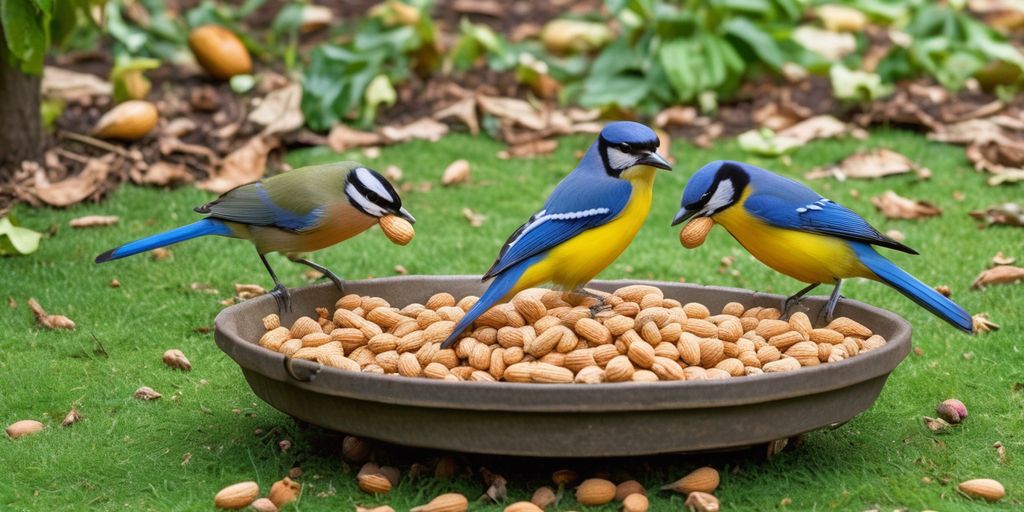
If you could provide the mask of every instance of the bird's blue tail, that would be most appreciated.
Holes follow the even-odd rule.
[[[971,315],[959,305],[947,298],[898,267],[893,263],[877,253],[873,248],[866,244],[854,243],[853,246],[862,263],[878,276],[882,281],[896,289],[922,307],[954,326],[969,333],[973,333],[973,323]]]
[[[103,253],[96,257],[95,262],[100,263],[125,257],[201,236],[212,235],[231,235],[231,229],[220,220],[206,218],[184,226],[128,243]]]
[[[542,254],[523,261],[505,270],[493,280],[485,292],[458,323],[451,334],[441,345],[442,349],[448,348],[458,340],[462,332],[472,325],[477,318],[506,296],[513,288],[526,270],[546,254]]]

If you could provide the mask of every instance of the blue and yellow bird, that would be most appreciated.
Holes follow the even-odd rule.
[[[291,260],[322,272],[341,290],[342,280],[328,269],[305,258],[303,254],[331,246],[357,235],[370,228],[386,215],[394,215],[414,223],[415,219],[402,205],[401,199],[392,185],[380,174],[355,162],[340,162],[301,168],[232,189],[213,201],[195,208],[196,212],[209,215],[202,220],[117,247],[96,257],[96,263],[118,259],[205,235],[216,235],[249,240],[254,246],[275,284],[272,293],[282,309],[290,309],[288,291],[277,278],[265,255],[271,252],[283,253]]]
[[[826,320],[830,321],[840,296],[842,279],[857,277],[867,278],[887,284],[948,323],[964,331],[972,332],[972,317],[963,308],[912,276],[876,252],[873,245],[913,254],[919,254],[905,245],[882,234],[856,213],[823,197],[800,183],[752,165],[731,161],[715,161],[704,166],[689,179],[682,196],[681,207],[673,221],[673,226],[694,217],[709,217],[722,226],[753,256],[776,271],[810,284],[785,301],[783,309],[788,310],[805,295],[820,284],[834,284],[834,289],[824,311]]]
[[[483,313],[495,304],[519,291],[543,283],[553,283],[557,289],[582,293],[582,287],[616,259],[630,243],[644,222],[649,212],[656,169],[671,170],[671,166],[657,153],[659,138],[649,127],[633,122],[615,122],[606,125],[573,171],[559,183],[543,207],[511,235],[483,279],[494,279],[485,292],[457,325],[442,347],[447,348]]]

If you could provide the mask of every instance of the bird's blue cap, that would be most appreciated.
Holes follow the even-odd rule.
[[[687,181],[681,200],[681,206],[689,205],[697,202],[714,184],[715,178],[718,171],[726,161],[721,160],[708,163],[693,174]]]
[[[601,131],[600,136],[608,143],[613,145],[625,143],[638,147],[648,147],[652,149],[656,149],[660,143],[657,134],[650,128],[642,124],[630,121],[620,121],[607,124]]]

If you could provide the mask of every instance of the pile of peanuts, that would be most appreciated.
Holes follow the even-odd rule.
[[[825,327],[815,328],[806,313],[798,312],[782,321],[779,309],[729,303],[716,315],[701,303],[683,303],[665,297],[659,288],[646,285],[629,285],[603,296],[603,308],[595,298],[541,289],[525,289],[508,302],[487,310],[451,349],[439,347],[478,298],[470,295],[458,301],[449,293],[437,293],[424,304],[413,303],[397,309],[381,298],[348,294],[337,301],[333,315],[325,308],[316,308],[317,318],[302,316],[289,327],[282,326],[276,313],[263,318],[265,331],[258,344],[292,358],[312,360],[326,366],[352,371],[449,380],[592,384],[606,382],[721,379],[787,371],[842,360],[883,346],[886,340],[858,322],[845,317],[836,318]]]

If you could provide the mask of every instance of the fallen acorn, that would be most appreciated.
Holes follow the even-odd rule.
[[[649,504],[648,498],[643,494],[635,493],[628,496],[623,500],[622,509],[623,512],[645,512],[648,510]]]
[[[720,502],[716,497],[708,493],[698,491],[689,494],[684,504],[686,505],[691,512],[718,512],[720,509]]]
[[[102,116],[99,120],[94,130],[94,134],[99,137],[127,140],[136,140],[145,136],[156,126],[159,116],[157,108],[150,102],[139,100],[130,100],[116,106]]]
[[[691,472],[675,482],[662,486],[662,490],[670,490],[685,494],[696,492],[712,493],[718,486],[720,482],[720,477],[718,471],[710,467],[701,467]]]
[[[260,498],[250,503],[249,508],[255,512],[277,512],[278,508],[270,499],[266,498]]]
[[[456,493],[447,493],[436,497],[428,503],[424,505],[413,507],[410,512],[465,512],[468,508],[468,499],[463,495]]]
[[[190,371],[192,367],[190,362],[185,355],[180,349],[169,349],[163,353],[163,361],[167,366],[184,371]]]
[[[415,231],[411,223],[400,217],[393,215],[386,215],[379,219],[379,225],[384,233],[393,243],[404,246],[408,244],[414,237]]]
[[[525,501],[519,501],[521,502],[516,502],[509,505],[504,509],[504,512],[543,512],[544,509],[535,504],[531,502]]]
[[[6,427],[5,431],[8,436],[13,439],[38,432],[45,428],[44,424],[35,420],[20,420]]]
[[[205,25],[192,30],[188,38],[188,45],[200,65],[212,76],[218,79],[226,80],[236,75],[251,73],[252,68],[252,62],[250,54],[240,39],[231,31],[218,25]]]
[[[297,499],[301,491],[301,485],[290,478],[286,476],[281,480],[275,482],[272,486],[268,496],[269,500],[278,508],[283,507]]]
[[[697,217],[688,222],[680,232],[680,242],[685,248],[690,249],[696,248],[702,244],[714,225],[714,220],[709,217]]]
[[[947,399],[936,406],[936,412],[942,419],[951,424],[957,424],[967,417],[968,413],[965,405],[960,400],[954,399]]]
[[[257,483],[252,481],[246,481],[227,486],[217,493],[214,498],[214,503],[217,508],[228,509],[240,509],[246,507],[258,497],[259,493],[259,487]]]
[[[969,497],[974,498],[980,498],[992,502],[998,501],[1005,496],[1005,487],[1000,483],[994,479],[974,479],[963,482],[958,485],[958,490]]]
[[[592,478],[583,481],[577,488],[575,493],[576,499],[580,504],[591,506],[596,505],[602,505],[610,502],[615,498],[616,492],[616,485],[607,480],[598,478]]]

